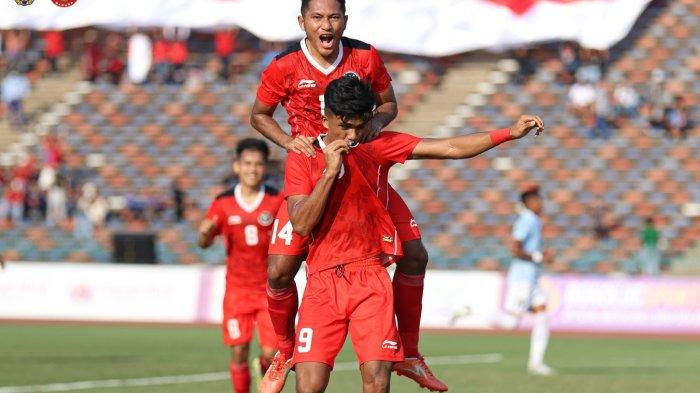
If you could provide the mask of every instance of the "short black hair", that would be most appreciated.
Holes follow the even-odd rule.
[[[524,205],[530,198],[534,197],[538,197],[540,196],[538,188],[531,188],[521,193],[520,198],[521,201]]]
[[[260,139],[254,138],[245,138],[238,143],[236,147],[236,159],[240,159],[243,152],[248,150],[261,152],[266,163],[268,160],[270,151],[268,146],[266,142]]]
[[[312,0],[302,0],[301,3],[301,15],[303,16],[307,10],[310,2]],[[346,7],[345,0],[335,0],[340,4],[342,12],[344,15],[346,12]]]
[[[330,82],[326,89],[324,96],[325,107],[345,121],[348,118],[360,118],[366,121],[370,119],[376,104],[376,98],[371,86],[368,82],[360,80],[358,76],[354,74],[348,74]]]

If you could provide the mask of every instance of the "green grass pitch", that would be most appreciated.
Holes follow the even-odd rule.
[[[527,336],[423,334],[422,348],[426,356],[442,357],[459,355],[500,354],[501,361],[486,363],[435,365],[433,371],[450,386],[450,392],[554,392],[577,393],[624,392],[634,393],[669,392],[700,392],[700,341],[627,338],[581,338],[552,336],[547,362],[559,371],[559,375],[551,378],[534,377],[526,374],[524,369],[529,340]],[[71,382],[217,373],[227,370],[228,351],[220,344],[220,330],[214,327],[124,327],[17,324],[0,324],[0,392],[8,392],[8,386],[37,385]],[[97,388],[69,391],[109,393],[126,392],[132,393],[231,392],[229,380],[131,387]],[[328,392],[361,392],[358,371],[334,371]],[[413,382],[394,375],[392,379],[392,392],[422,392]],[[353,362],[355,356],[347,345],[339,357],[338,362]],[[294,374],[290,374],[286,392],[294,392]]]

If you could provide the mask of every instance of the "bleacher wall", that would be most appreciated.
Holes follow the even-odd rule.
[[[62,321],[135,323],[218,324],[222,316],[221,301],[225,285],[225,268],[221,266],[165,266],[53,263],[9,263],[5,270],[0,271],[0,320]],[[675,335],[700,335],[700,278],[661,277],[657,278],[629,277],[614,278],[588,275],[545,275],[542,280],[542,285],[549,298],[552,330],[558,332],[629,333]],[[504,274],[493,272],[467,271],[431,271],[427,274],[423,313],[423,327],[434,329],[491,329],[501,304],[505,286]],[[303,272],[297,276],[297,286],[303,290],[305,279]],[[525,319],[521,329],[529,328],[529,320]]]

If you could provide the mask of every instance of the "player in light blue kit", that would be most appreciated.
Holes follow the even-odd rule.
[[[555,371],[544,363],[543,359],[549,340],[549,325],[546,311],[547,301],[546,296],[539,286],[539,278],[545,264],[552,263],[553,253],[548,250],[543,252],[542,241],[542,201],[538,188],[533,188],[521,193],[521,201],[524,206],[513,227],[511,248],[514,258],[507,273],[507,285],[503,308],[504,312],[499,317],[497,323],[501,328],[510,329],[517,328],[522,317],[527,313],[534,313],[534,319],[531,337],[528,371],[532,374],[546,376],[554,375]]]

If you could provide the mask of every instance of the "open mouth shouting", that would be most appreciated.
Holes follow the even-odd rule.
[[[321,34],[319,37],[320,41],[320,47],[325,50],[330,51],[334,50],[335,38],[335,34],[326,33],[325,34]]]

